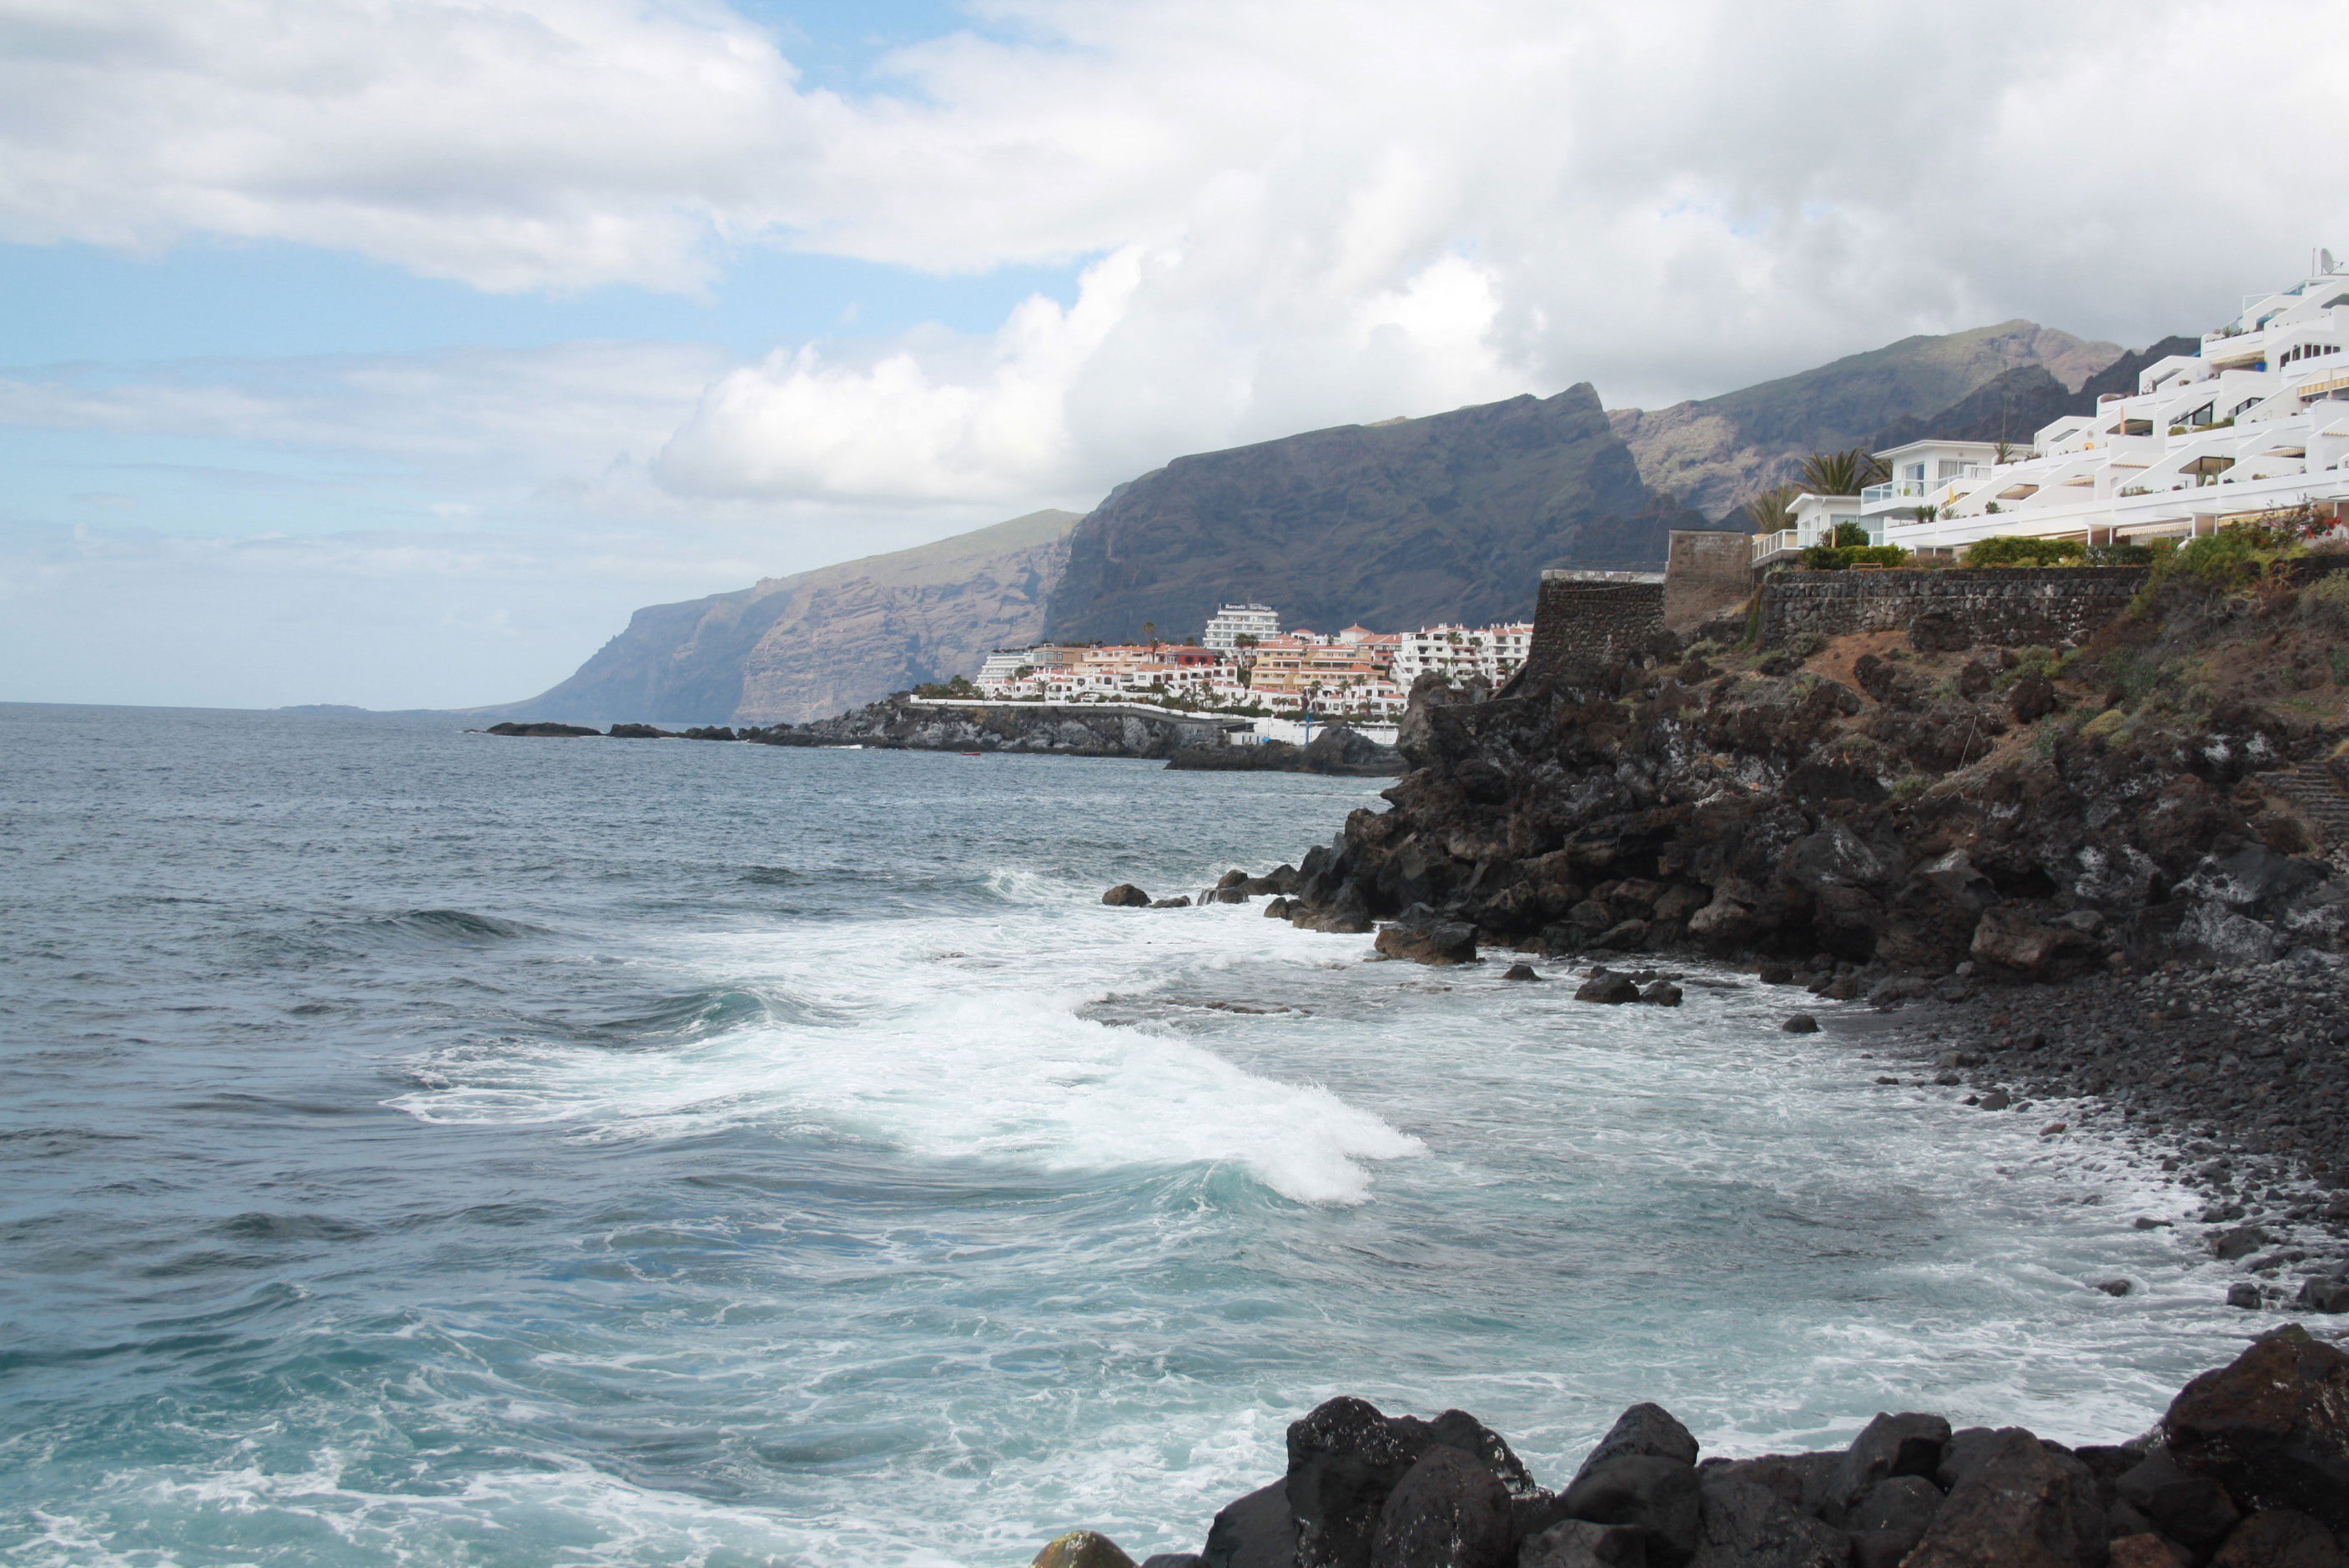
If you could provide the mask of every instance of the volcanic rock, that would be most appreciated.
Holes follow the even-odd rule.
[[[2261,1337],[2227,1367],[2205,1373],[2185,1386],[2162,1422],[2168,1448],[2181,1468],[2219,1480],[2237,1505],[2255,1510],[2289,1509],[2307,1512],[2335,1532],[2349,1528],[2349,1355],[2291,1325]]]

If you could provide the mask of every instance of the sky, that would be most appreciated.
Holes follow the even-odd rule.
[[[2020,317],[2133,346],[2231,317],[2244,294],[2296,281],[2316,245],[2349,252],[2349,178],[2329,154],[2349,46],[2337,4],[1980,0],[1961,8],[1844,0],[0,0],[0,700],[244,707],[455,707],[522,698],[563,679],[641,607],[942,537],[1050,505],[1085,511],[1116,484],[1185,452],[1594,382],[1609,407],[1702,397],[1899,338]]]

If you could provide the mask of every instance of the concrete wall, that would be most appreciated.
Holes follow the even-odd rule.
[[[1670,531],[1662,614],[1666,628],[1683,634],[1709,620],[1742,606],[1753,593],[1752,537],[1743,531],[1678,530]]]
[[[1990,568],[1783,573],[1768,580],[1761,589],[1760,644],[1783,647],[1792,638],[1806,633],[1833,636],[1868,631],[1903,631],[1921,651],[1951,651],[1972,645],[2048,645],[2084,638],[2119,614],[2145,581],[2143,568]]]
[[[1534,634],[1528,657],[1509,687],[1576,675],[1620,659],[1663,628],[1666,583],[1661,574],[1546,570],[1538,594]]]

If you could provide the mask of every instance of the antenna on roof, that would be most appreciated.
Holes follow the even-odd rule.
[[[2321,274],[2331,275],[2336,271],[2337,263],[2332,253],[2327,248],[2319,252],[2321,262],[2318,271]]]

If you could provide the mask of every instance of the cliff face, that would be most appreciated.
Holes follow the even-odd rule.
[[[1710,517],[1722,518],[1758,493],[1793,479],[1804,456],[1864,445],[1894,420],[1930,418],[2008,371],[2036,366],[2070,392],[2122,356],[2118,345],[2088,342],[2021,319],[1943,336],[1916,336],[1784,378],[1659,410],[1613,410],[1607,417],[1632,451],[1642,481]]]
[[[853,707],[900,689],[974,671],[990,648],[1035,641],[1076,514],[1049,510],[915,549],[837,564],[699,600],[647,607],[569,679],[536,698],[480,712],[585,723],[638,720],[681,723],[797,722]]]
[[[741,691],[734,717],[751,723],[792,722],[839,712],[900,689],[975,672],[990,650],[1036,642],[1065,559],[1066,537],[1078,514],[1043,511],[921,548],[809,573],[788,581],[788,600],[743,660]]]
[[[1546,400],[1526,397],[1418,419],[1333,428],[1230,450],[1185,457],[1123,487],[1071,534],[1068,570],[1053,597],[1046,632],[1056,639],[1126,638],[1154,624],[1163,634],[1187,634],[1222,602],[1251,599],[1280,608],[1284,624],[1329,632],[1356,622],[1386,630],[1454,621],[1475,624],[1528,615],[1540,567],[1569,561],[1661,560],[1666,529],[1703,521],[1654,504],[1591,387],[1583,384]]]

